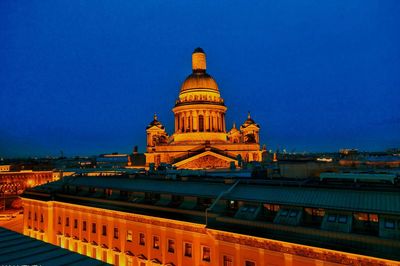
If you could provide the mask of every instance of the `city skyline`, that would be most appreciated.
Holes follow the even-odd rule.
[[[156,113],[170,134],[173,130],[174,123],[171,109],[183,81],[190,73],[190,53],[198,46],[203,47],[208,56],[208,71],[216,80],[227,105],[227,128],[234,122],[239,125],[246,120],[248,110],[261,126],[260,143],[273,150],[285,148],[289,151],[336,151],[342,148],[357,148],[361,150],[383,150],[400,146],[400,107],[397,103],[399,98],[400,40],[397,31],[400,19],[396,16],[400,10],[400,4],[395,1],[314,2],[300,3],[293,1],[262,3],[241,7],[210,2],[172,5],[160,2],[158,8],[150,8],[153,3],[115,3],[101,2],[97,5],[58,2],[53,4],[37,1],[23,4],[13,1],[2,1],[0,5],[0,24],[6,26],[0,32],[0,56],[3,66],[0,70],[0,91],[1,105],[0,157],[59,155],[62,150],[66,156],[87,155],[111,152],[130,152],[135,144],[144,153],[146,142],[145,128]]]

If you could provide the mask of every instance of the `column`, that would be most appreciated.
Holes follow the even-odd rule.
[[[226,132],[225,115],[223,112],[222,116],[222,120],[223,132]]]
[[[208,131],[210,126],[209,119],[209,113],[210,112],[206,111],[204,117],[204,122],[205,126],[204,127],[204,131],[206,132]]]
[[[218,119],[218,131],[221,132],[222,132],[222,120],[221,113],[219,112],[217,113]]]
[[[212,131],[217,132],[218,127],[217,126],[217,116],[215,112],[212,117],[213,117],[213,128],[214,130]]]
[[[215,113],[216,121],[216,130],[214,131],[219,132],[219,113],[217,112]]]
[[[190,117],[190,113],[187,112],[186,114],[187,120],[186,118],[187,122],[186,120],[187,126],[186,128],[190,130],[184,130],[189,132],[191,129]]]
[[[178,112],[177,117],[177,127],[176,132],[179,132],[180,130],[180,126],[181,122],[180,118],[181,120],[180,115]]]
[[[174,117],[175,117],[175,133],[178,129],[178,117],[176,113]]]
[[[184,132],[185,130],[185,114],[183,113],[181,113],[181,132]]]
[[[214,130],[214,122],[213,115],[214,114],[210,113],[210,132],[213,132]]]
[[[199,131],[198,122],[198,112],[196,109],[193,113],[193,132],[197,132]]]
[[[151,146],[151,141],[150,143],[151,138],[150,137],[150,133],[147,133],[147,146]]]

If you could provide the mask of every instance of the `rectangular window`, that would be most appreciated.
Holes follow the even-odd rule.
[[[35,211],[34,216],[34,221],[37,221],[37,213]]]
[[[387,220],[386,218],[385,223],[384,225],[386,229],[393,229],[395,228],[395,224],[394,220],[388,219]]]
[[[62,219],[59,215],[58,220],[58,225],[61,225],[62,221]]]
[[[230,256],[228,256],[224,255],[223,258],[223,266],[233,266],[233,258]]]
[[[28,220],[31,220],[31,211],[29,211],[28,214]]]
[[[256,266],[255,262],[246,260],[245,262],[245,266]]]
[[[369,214],[369,220],[373,222],[379,222],[379,219],[377,214]]]
[[[82,228],[83,231],[86,231],[87,222],[85,221],[83,221]]]
[[[283,209],[282,211],[281,209],[280,216],[284,217],[288,215],[288,210]]]
[[[78,220],[76,219],[74,219],[74,229],[77,229],[78,227]]]
[[[355,213],[354,215],[355,219],[362,221],[369,222],[379,222],[379,219],[377,214],[361,213]]]
[[[328,222],[336,222],[336,215],[328,215],[328,219],[327,217]]]
[[[43,214],[41,214],[40,218],[40,222],[43,223],[44,221]]]
[[[171,239],[168,239],[168,252],[170,253],[174,253],[175,251],[175,241]]]
[[[103,225],[102,228],[102,235],[105,236],[107,235],[107,229],[106,225]]]
[[[313,216],[317,216],[322,217],[325,215],[325,211],[324,209],[320,209],[319,207],[319,209],[313,208],[311,212],[312,217]]]
[[[92,233],[96,233],[96,224],[94,223],[92,223]]]
[[[339,215],[338,222],[341,223],[347,223],[347,216],[345,215]]]
[[[298,211],[296,210],[291,210],[289,216],[290,217],[296,217],[298,215]]]
[[[204,246],[202,248],[202,261],[210,262],[211,260],[211,255],[210,257],[211,253],[210,255],[211,252],[210,247]]]
[[[153,248],[156,249],[160,249],[160,240],[158,236],[153,236]]]
[[[69,217],[66,217],[66,225],[68,228],[69,224]]]
[[[119,233],[118,228],[114,228],[114,239],[118,239],[119,237]]]
[[[127,230],[127,237],[126,238],[127,242],[132,242],[133,238],[132,240],[133,237],[132,232],[132,230]]]
[[[273,212],[278,212],[280,208],[280,206],[279,205],[271,204],[264,204],[264,208],[265,208],[270,211]]]
[[[187,257],[192,257],[192,244],[190,243],[184,243],[184,256]]]
[[[145,234],[143,233],[139,233],[139,245],[140,245],[144,246],[145,244]]]

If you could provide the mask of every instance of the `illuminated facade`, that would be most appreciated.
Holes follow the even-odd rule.
[[[363,201],[356,190],[342,189],[286,186],[283,181],[277,186],[236,182],[228,184],[223,181],[177,181],[154,179],[147,177],[96,177],[80,176],[44,185],[27,190],[23,196],[24,206],[24,234],[115,265],[174,265],[185,266],[206,265],[239,266],[288,265],[400,265],[395,260],[400,259],[400,223],[399,194],[395,192],[376,193],[372,190],[363,192]],[[352,253],[340,251],[351,249]],[[394,204],[388,204],[388,200],[392,200]]]
[[[14,194],[20,194],[24,189],[35,186],[56,180],[58,180],[54,176],[52,171],[35,171],[27,170],[24,171],[0,172],[0,192],[4,192]]]
[[[214,79],[206,71],[206,56],[202,48],[196,48],[192,55],[192,72],[183,83],[177,100],[173,109],[175,125],[174,132],[170,137],[155,114],[153,121],[146,127],[147,139],[146,166],[153,162],[156,166],[162,163],[168,163],[180,168],[194,169],[213,168],[228,168],[234,165],[239,167],[241,162],[261,161],[262,155],[260,148],[259,132],[260,128],[248,114],[248,118],[238,130],[235,126],[227,133],[225,115],[227,108],[220,94],[218,86]]]

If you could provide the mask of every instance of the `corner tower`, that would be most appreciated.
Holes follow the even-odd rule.
[[[174,142],[203,142],[205,141],[216,142],[226,141],[226,136],[225,113],[227,109],[220,94],[218,86],[213,77],[206,72],[206,55],[202,48],[196,48],[192,54],[192,73],[186,78],[181,87],[179,95],[174,107],[172,110],[175,117],[175,121]]]

